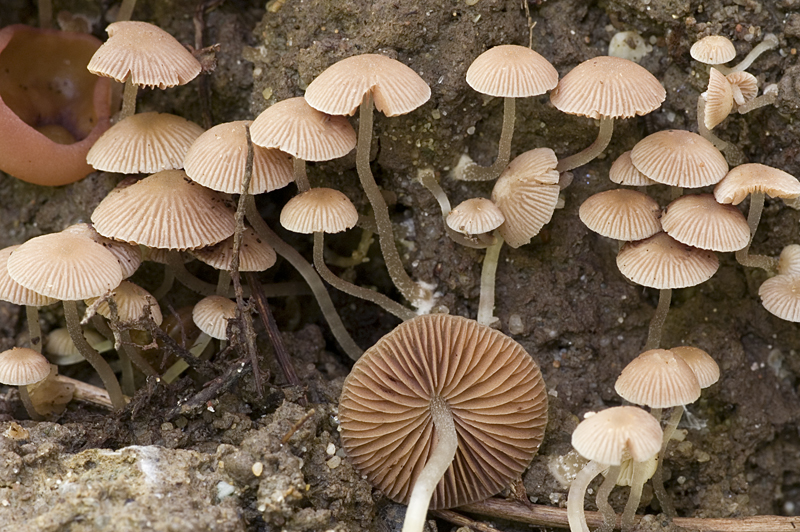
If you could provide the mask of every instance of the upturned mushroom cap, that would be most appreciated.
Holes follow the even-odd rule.
[[[236,308],[236,303],[229,299],[221,296],[213,295],[205,298],[197,303],[192,311],[192,317],[195,324],[202,332],[216,339],[221,340],[227,339],[227,328],[228,320],[235,318]]]
[[[639,240],[649,237],[661,231],[661,224],[659,220],[661,209],[655,200],[640,192],[624,189],[615,189],[595,194],[584,201],[579,210],[579,216],[582,222],[591,230],[605,237],[626,241]]]
[[[102,135],[92,147],[87,156],[88,163],[98,170],[126,174],[153,173],[163,170],[183,168],[184,159],[190,146],[203,131],[201,127],[179,116],[164,113],[148,112],[132,115],[117,123]]]
[[[800,245],[796,244],[792,244],[783,248],[779,257],[778,266],[778,273],[782,275],[795,274],[800,274]]]
[[[110,24],[106,29],[109,38],[96,52],[89,63],[88,70],[94,74],[113,78],[119,82],[125,82],[130,75],[134,84],[140,86],[158,87],[162,89],[188,83],[200,73],[201,65],[188,50],[171,35],[160,28],[149,23],[136,21],[121,21]]]
[[[409,113],[430,99],[430,88],[419,75],[410,68],[399,61],[377,54],[363,54],[344,59],[332,65],[309,84],[305,94],[305,99],[310,106],[322,112],[333,115],[352,115],[359,107],[366,94],[372,92],[375,108],[389,117]]]
[[[142,255],[140,247],[117,241],[104,237],[98,233],[90,223],[78,223],[64,229],[62,232],[77,234],[91,239],[104,247],[114,255],[120,264],[123,273],[123,277],[126,279],[133,275],[138,269],[142,261]]]
[[[393,501],[407,503],[412,487],[432,450],[436,433],[429,411],[431,400],[437,396],[444,400],[452,412],[458,437],[458,447],[454,460],[435,490],[430,504],[433,509],[452,507],[483,499],[496,493],[525,469],[541,443],[547,419],[547,400],[545,387],[538,366],[520,345],[498,331],[461,317],[437,314],[421,316],[405,322],[381,339],[358,360],[346,380],[339,407],[342,443],[354,466]]]
[[[750,73],[743,71],[729,73],[726,77],[731,86],[733,93],[733,97],[736,105],[741,105],[755,98],[758,92],[758,79]]]
[[[671,351],[663,349],[653,349],[640,354],[623,369],[615,384],[615,390],[624,399],[634,404],[647,406],[653,408],[666,408],[689,404],[697,400],[701,392],[699,381],[693,370],[682,358]]]
[[[761,297],[764,308],[774,315],[784,320],[794,322],[800,322],[800,274],[790,274],[786,275],[778,275],[766,280],[759,288],[759,296]]]
[[[16,347],[0,353],[0,383],[8,385],[23,386],[36,383],[46,378],[50,372],[50,364],[44,356],[32,349]]]
[[[577,427],[572,435],[572,446],[585,458],[604,464],[617,466],[621,464],[625,450],[635,462],[644,462],[659,453],[663,436],[660,424],[652,415],[640,408],[629,406],[619,406],[610,408],[586,417]]]
[[[506,218],[499,230],[508,245],[517,248],[529,242],[551,218],[556,206],[560,189],[558,183],[557,159],[554,152],[548,148],[538,148],[524,153],[513,160],[501,174],[492,190],[492,200]]]
[[[315,232],[336,233],[352,228],[358,222],[358,214],[354,206],[347,196],[336,190],[328,188],[314,188],[295,196],[285,205],[281,212],[280,219],[281,225],[288,230],[299,233],[310,234]]]
[[[127,281],[123,281],[119,286],[112,290],[112,295],[115,299],[119,320],[123,323],[134,322],[145,316],[145,307],[149,307],[149,313],[156,325],[161,325],[162,321],[162,314],[159,306],[155,298],[147,291],[134,283]],[[111,320],[111,314],[109,305],[107,301],[103,301],[97,307],[97,313],[106,318]],[[87,305],[93,304],[98,298],[90,298],[85,301]]]
[[[719,204],[710,193],[699,195],[685,195],[675,200],[667,206],[661,220],[664,231],[676,240],[684,244],[703,249],[724,252],[736,251],[744,248],[750,241],[750,230],[746,219],[736,207]]]
[[[277,258],[276,253],[273,248],[259,237],[251,227],[245,227],[242,236],[242,242],[240,247],[239,270],[245,272],[263,271],[273,266]],[[233,236],[212,246],[196,249],[191,252],[197,259],[219,270],[230,270],[233,256]]]
[[[733,107],[733,91],[731,85],[724,75],[716,69],[712,67],[710,70],[710,75],[709,82],[705,97],[706,101],[704,117],[704,125],[710,130],[723,121],[730,113]]]
[[[718,365],[708,353],[701,349],[690,346],[680,346],[669,349],[672,353],[678,356],[686,362],[695,374],[701,389],[707,388],[717,382],[720,376],[720,370]]]
[[[276,148],[305,161],[326,161],[344,156],[355,148],[357,140],[356,133],[347,118],[324,113],[311,107],[302,96],[281,101],[264,110],[254,121],[251,130],[253,144],[269,148]]]
[[[607,56],[599,56],[579,64],[559,81],[558,85],[550,94],[552,104],[562,112],[598,119],[602,117],[613,118],[627,118],[638,115],[645,115],[658,108],[665,99],[666,91],[659,81],[649,72],[641,66],[629,60]]]
[[[734,59],[736,55],[736,50],[732,42],[726,37],[718,35],[712,35],[703,38],[693,44],[690,50],[691,57],[702,63],[713,65],[717,65],[726,63]]]
[[[234,218],[220,194],[191,181],[183,170],[164,170],[122,189],[115,189],[101,202],[92,214],[92,221],[97,232],[109,238],[156,248],[183,250],[212,245],[231,236],[234,231]]]
[[[616,262],[621,273],[630,280],[640,285],[658,289],[673,289],[694,286],[707,280],[718,270],[719,262],[714,252],[691,247],[677,241],[665,233],[659,233],[645,240],[626,243],[617,256]]]
[[[68,233],[54,233],[36,237],[23,244],[12,253],[7,264],[9,275],[22,286],[46,296],[60,300],[74,301],[101,295],[118,286],[123,279],[121,267],[115,256],[101,245],[85,237]]]
[[[609,179],[615,183],[626,186],[648,186],[658,183],[650,179],[636,169],[631,160],[631,151],[629,150],[620,155],[613,163],[609,171]]]
[[[776,198],[790,199],[800,196],[800,181],[793,176],[781,170],[765,165],[757,163],[748,163],[737,166],[726,174],[714,189],[714,195],[718,203],[738,205],[750,194],[756,192],[762,192],[771,197]]]
[[[485,51],[474,60],[468,69],[466,75],[466,81],[473,89],[480,93],[498,97],[528,97],[542,94],[556,87],[558,83],[558,72],[544,57],[527,47],[516,45],[500,45]]]
[[[12,279],[8,272],[7,264],[8,260],[13,251],[20,247],[16,245],[0,250],[0,300],[9,302],[16,305],[22,305],[40,307],[50,305],[56,303],[58,299],[47,297],[24,287]]]
[[[697,188],[718,183],[728,171],[728,165],[722,153],[707,140],[696,133],[680,130],[666,130],[649,135],[637,143],[632,150],[631,157],[634,166],[647,177],[659,183],[683,188]]]
[[[490,232],[500,227],[505,220],[503,213],[500,210],[491,200],[484,198],[472,198],[463,202],[456,207],[448,214],[446,222],[451,229],[467,235],[477,235]]]

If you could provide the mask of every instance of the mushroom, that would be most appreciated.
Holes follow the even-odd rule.
[[[658,183],[643,175],[633,164],[631,158],[631,149],[620,155],[613,163],[609,171],[609,179],[614,183],[626,186],[647,186]]]
[[[45,379],[50,373],[50,364],[42,354],[31,349],[16,347],[0,353],[0,384],[12,385],[18,387],[21,400],[28,414],[33,420],[40,421],[44,419],[36,409],[29,394],[28,385],[37,383]]]
[[[643,193],[626,189],[616,189],[594,194],[582,203],[579,209],[579,216],[582,222],[591,230],[603,236],[620,241],[632,241],[641,240],[654,235],[662,230],[660,221],[661,209],[655,200]]]
[[[759,288],[759,292],[764,308],[774,315],[781,319],[793,322],[800,322],[800,274],[792,273],[793,274],[778,275],[764,281]]]
[[[713,65],[725,75],[746,70],[761,54],[778,46],[779,42],[775,34],[769,33],[764,35],[762,42],[755,46],[747,56],[739,63],[733,67],[729,68],[722,65],[736,58],[736,51],[732,42],[726,37],[718,35],[706,36],[692,45],[690,51],[691,57],[702,63]]]
[[[60,327],[51,330],[47,335],[44,344],[44,349],[45,355],[50,362],[59,366],[76,364],[85,360],[83,356],[74,343],[66,327]],[[101,353],[113,350],[113,343],[98,332],[92,329],[84,329],[84,335],[88,343],[96,350]]]
[[[712,194],[684,195],[668,205],[661,218],[661,224],[665,232],[681,243],[698,248],[720,252],[731,252],[740,250],[748,244],[750,237],[750,231],[746,220],[738,209],[730,205],[723,205],[717,202]]]

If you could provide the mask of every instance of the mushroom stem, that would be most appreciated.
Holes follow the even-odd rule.
[[[645,351],[658,348],[661,341],[662,332],[669,309],[671,300],[672,290],[668,288],[659,290],[659,300],[654,314],[651,320],[649,328],[648,335],[645,347]]]
[[[230,291],[231,280],[230,273],[226,270],[220,270],[218,280],[216,291],[216,295],[226,296]]]
[[[115,410],[122,410],[126,404],[118,381],[112,369],[108,363],[98,352],[89,345],[83,334],[78,313],[76,301],[63,301],[66,324],[73,342],[79,351],[98,373],[102,380],[108,393],[113,406]]]
[[[24,406],[26,411],[31,419],[35,421],[42,421],[46,418],[37,412],[29,394],[27,385],[20,385],[18,387],[20,399]]]
[[[173,273],[174,277],[185,286],[191,290],[203,296],[215,295],[222,295],[228,297],[232,294],[230,287],[226,287],[225,293],[218,293],[219,283],[215,285],[201,280],[188,271],[178,251],[172,250],[167,254],[168,267]],[[249,297],[249,288],[244,288],[245,297]]]
[[[663,436],[662,445],[658,456],[657,467],[653,476],[652,481],[654,492],[661,506],[663,513],[670,519],[675,517],[676,513],[674,505],[671,499],[664,488],[663,477],[663,466],[668,445],[681,419],[684,410],[684,406],[676,406],[673,410],[663,432]]]
[[[504,112],[502,128],[498,151],[498,156],[492,165],[488,167],[483,167],[474,162],[469,164],[457,178],[464,181],[487,181],[496,179],[507,166],[509,162],[515,121],[515,98],[511,97],[504,97]]]
[[[116,122],[120,122],[126,118],[135,114],[136,108],[136,99],[138,91],[138,86],[132,83],[132,75],[129,75],[124,84],[123,99],[122,110]]]
[[[247,220],[259,236],[275,249],[276,253],[284,257],[301,275],[309,285],[335,338],[342,348],[351,359],[357,360],[363,352],[354,341],[346,329],[320,277],[311,265],[291,246],[285,242],[270,229],[259,213],[253,196],[248,194],[245,200],[245,207]]]
[[[777,88],[773,90],[766,91],[761,95],[737,107],[738,114],[745,114],[762,107],[774,104],[777,99],[778,93]]]
[[[135,389],[133,367],[130,357],[125,349],[120,349],[117,354],[118,354],[120,365],[122,371],[121,386],[123,394],[131,396],[135,393]]]
[[[477,316],[477,320],[480,324],[490,326],[498,319],[494,317],[495,295],[495,286],[496,272],[500,253],[504,240],[499,231],[495,231],[493,236],[495,241],[491,246],[487,248],[482,267],[479,306]]]
[[[613,507],[609,504],[608,499],[611,492],[616,485],[619,474],[621,470],[621,466],[611,466],[603,482],[597,492],[596,499],[596,505],[598,509],[603,516],[603,525],[594,531],[597,532],[610,532],[615,529],[617,518],[616,513]]]
[[[559,161],[557,167],[557,172],[562,173],[568,171],[588,163],[600,155],[605,150],[609,143],[613,133],[614,119],[601,116],[599,130],[597,138],[590,146],[580,152],[567,157]]]
[[[425,466],[420,473],[412,490],[403,526],[402,532],[423,532],[431,497],[437,485],[453,461],[458,447],[458,439],[451,411],[444,399],[439,396],[434,396],[431,401],[430,412],[434,424],[436,437],[438,441]]]
[[[327,266],[324,261],[324,232],[315,232],[314,236],[313,257],[315,266],[321,277],[335,288],[350,295],[373,303],[381,307],[388,312],[405,321],[416,317],[416,313],[401,305],[385,295],[370,289],[358,286],[336,276]]]
[[[739,63],[730,69],[730,72],[737,72],[745,70],[763,53],[775,48],[779,45],[779,41],[775,35],[771,33],[767,33],[764,37],[762,41],[752,49],[750,53]]]
[[[369,159],[373,125],[373,99],[371,93],[367,93],[360,106],[358,139],[356,160],[358,174],[367,197],[373,209],[378,230],[380,247],[389,273],[393,282],[403,296],[414,306],[419,306],[431,300],[433,296],[431,292],[413,281],[404,269],[394,238],[388,207],[370,169],[370,163]]]
[[[153,297],[157,300],[161,300],[171,289],[174,283],[175,277],[173,269],[168,265],[164,265],[164,277],[161,284],[157,289],[152,292]]]
[[[130,331],[126,329],[122,329],[120,332],[120,337],[123,351],[125,352],[130,361],[132,361],[142,373],[149,377],[158,375],[158,373],[141,354],[131,338]]]
[[[307,176],[305,160],[301,159],[297,157],[293,157],[293,169],[294,179],[299,193],[305,192],[310,189],[310,184]]]
[[[719,150],[724,152],[726,159],[731,166],[737,166],[744,161],[744,156],[741,150],[735,145],[722,140],[711,132],[705,125],[705,107],[706,101],[702,94],[698,97],[696,115],[698,129],[698,133],[704,138],[710,142]]]
[[[621,530],[624,532],[631,532],[635,523],[635,515],[641,500],[643,486],[647,479],[647,471],[646,462],[633,462],[633,477],[631,481],[630,492],[629,498],[626,504],[621,520]]]
[[[596,461],[592,460],[578,473],[571,483],[568,495],[567,508],[569,527],[572,532],[589,532],[584,509],[584,497],[589,484],[606,466]]]
[[[29,343],[32,349],[40,353],[42,352],[42,338],[41,327],[39,321],[39,316],[38,307],[34,306],[28,305],[26,307],[26,315],[29,332]]]
[[[189,352],[197,358],[204,360],[210,358],[210,356],[203,356],[205,353],[212,339],[208,334],[201,332],[195,342],[189,350]],[[180,359],[167,369],[162,376],[161,380],[168,384],[169,384],[176,380],[189,366],[185,360]]]
[[[773,273],[777,272],[778,260],[769,256],[761,255],[752,255],[748,253],[760,221],[764,206],[765,196],[765,192],[753,192],[750,196],[750,206],[748,214],[748,223],[750,230],[750,239],[747,245],[743,248],[735,252],[736,261],[744,266],[761,268],[769,273]]]
[[[116,17],[115,22],[123,21],[127,21],[131,20],[133,10],[136,4],[136,0],[123,0]]]

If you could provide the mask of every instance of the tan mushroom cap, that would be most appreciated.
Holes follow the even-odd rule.
[[[652,415],[640,408],[631,406],[620,406],[610,408],[586,417],[576,428],[572,435],[572,446],[584,457],[602,464],[617,466],[621,464],[624,455],[626,451],[635,462],[643,462],[658,454],[661,446],[663,434],[660,424]]]
[[[599,56],[581,63],[562,78],[556,87],[550,94],[552,104],[562,112],[598,119],[602,117],[613,118],[627,118],[639,115],[645,115],[658,108],[665,99],[666,91],[659,81],[643,67],[629,60],[607,56]]]
[[[305,161],[326,161],[344,156],[356,147],[357,135],[348,119],[342,116],[330,115],[312,108],[302,96],[281,101],[264,110],[254,121],[251,130],[253,143],[268,148],[276,148]]]
[[[757,163],[748,163],[737,166],[727,173],[714,190],[714,196],[719,203],[739,205],[749,194],[756,192],[762,192],[769,196],[774,198],[791,199],[800,196],[800,181],[793,176],[781,170],[765,165]]]
[[[200,126],[181,117],[165,113],[147,112],[130,116],[119,122],[106,131],[91,148],[87,156],[87,162],[98,170],[125,174],[154,173],[162,170],[182,168],[186,154],[193,142],[204,131]]]
[[[191,181],[183,170],[166,170],[152,175],[124,189],[112,191],[98,206],[92,214],[92,221],[97,232],[109,238],[156,248],[183,250],[208,246],[228,238],[234,231],[234,218],[220,194]]]
[[[609,179],[613,182],[625,186],[648,186],[658,183],[650,179],[636,169],[631,160],[631,151],[629,150],[620,155],[613,163],[609,171]]]
[[[8,272],[7,266],[8,260],[13,251],[19,248],[19,245],[14,245],[0,250],[0,300],[8,302],[17,305],[22,305],[40,307],[50,305],[56,303],[58,299],[48,297],[26,288],[21,285],[12,279]]]
[[[352,115],[359,107],[365,95],[371,92],[376,109],[391,117],[408,113],[427,102],[431,93],[430,88],[419,75],[410,68],[399,61],[378,54],[362,54],[341,60],[329,67],[310,83],[305,94],[305,99],[310,106],[322,112],[333,115]]]
[[[717,382],[720,376],[720,370],[718,365],[710,355],[706,351],[692,346],[680,346],[669,349],[672,353],[680,357],[692,370],[696,376],[701,389],[707,388]]]
[[[703,249],[721,252],[729,252],[743,249],[750,241],[750,230],[746,219],[740,211],[735,207],[718,203],[711,194],[684,195],[668,205],[661,219],[661,223],[665,232],[681,243]]]
[[[145,308],[149,306],[149,314],[155,323],[160,326],[163,320],[162,312],[155,298],[148,291],[133,283],[128,281],[124,281],[111,292],[117,305],[117,309],[119,320],[123,323],[134,322],[145,316]],[[106,318],[111,320],[111,314],[109,305],[107,301],[103,301],[97,307],[97,313]],[[86,305],[91,305],[99,298],[90,298],[86,300]]]
[[[800,274],[800,245],[796,244],[792,244],[783,248],[779,257],[778,264],[778,273],[782,275],[795,274]]]
[[[66,326],[52,330],[47,334],[44,344],[44,350],[49,361],[54,364],[61,365],[72,365],[86,360],[75,345]],[[99,351],[106,345],[110,343],[107,339],[93,329],[84,328],[83,333],[86,340],[93,348]]]
[[[490,232],[501,226],[504,222],[505,218],[500,210],[491,200],[484,198],[472,198],[463,202],[456,207],[448,214],[446,222],[449,227],[454,230],[467,235],[477,235]]]
[[[213,190],[234,194],[241,193],[247,158],[247,145],[245,127],[253,123],[249,121],[237,121],[217,125],[200,135],[190,147],[184,160],[184,169],[189,177],[200,184]],[[266,148],[253,144],[253,167],[251,180],[248,192],[252,194],[260,194],[281,188],[293,181],[292,161],[289,155],[279,150]]]
[[[712,35],[703,38],[693,44],[690,50],[690,56],[701,63],[713,65],[718,65],[726,63],[734,59],[736,55],[736,50],[732,42],[727,37],[716,35]]]
[[[615,384],[615,390],[624,399],[634,404],[647,406],[651,408],[666,408],[693,403],[700,397],[701,389],[698,378],[687,362],[670,350],[660,349],[653,349],[640,354],[623,369]]]
[[[734,102],[733,97],[733,90],[730,83],[723,74],[713,67],[710,70],[709,84],[705,96],[706,102],[704,116],[704,123],[707,129],[712,129],[726,118],[730,113],[733,107]]]
[[[729,73],[726,77],[731,86],[733,98],[737,106],[741,105],[755,98],[758,92],[758,79],[750,73],[743,71]]]
[[[794,322],[800,322],[800,274],[790,274],[786,275],[778,275],[766,280],[759,288],[759,296],[761,297],[764,308],[774,315],[784,320]]]
[[[50,374],[50,363],[43,355],[32,349],[16,347],[0,353],[0,383],[8,385],[19,386],[23,386],[36,383],[45,379]]]
[[[227,339],[227,330],[228,320],[233,319],[236,313],[236,303],[229,299],[221,296],[213,295],[204,298],[195,305],[192,311],[192,317],[195,324],[202,332],[216,339],[221,340]]]
[[[649,135],[636,144],[632,150],[631,157],[634,166],[647,177],[659,183],[683,188],[697,188],[718,183],[728,171],[728,165],[722,153],[707,140],[696,133],[680,130],[666,130]]]
[[[498,97],[526,97],[539,95],[555,88],[558,83],[558,72],[544,57],[527,47],[516,45],[500,45],[492,48],[479,55],[472,63],[466,72],[466,82],[475,90],[480,93]]]
[[[582,222],[591,230],[603,236],[621,241],[641,240],[651,236],[661,231],[661,224],[659,220],[661,209],[655,200],[640,192],[626,189],[616,189],[594,194],[583,202],[579,209],[579,216]]]
[[[524,153],[515,158],[501,174],[492,190],[492,200],[504,215],[506,221],[498,229],[508,245],[517,248],[529,242],[551,218],[556,206],[560,189],[558,184],[559,174],[556,169],[557,159],[554,152],[548,148],[538,148]]]
[[[351,228],[358,222],[358,214],[354,206],[347,196],[336,190],[328,188],[314,188],[295,196],[283,207],[280,217],[281,226],[291,231],[306,234],[317,232],[330,233],[338,233]]]
[[[538,366],[519,344],[496,330],[458,316],[434,314],[421,316],[403,323],[365,352],[346,379],[339,409],[343,447],[357,470],[394,501],[407,503],[413,486],[432,450],[435,432],[430,413],[431,400],[438,396],[450,406],[458,438],[458,448],[453,462],[433,493],[430,509],[453,507],[484,499],[498,492],[526,468],[542,441],[547,420],[547,394]]]
[[[78,223],[64,229],[62,232],[72,233],[90,238],[110,251],[118,260],[123,273],[123,278],[128,278],[134,274],[138,269],[143,259],[140,247],[117,241],[104,237],[98,233],[90,223]]]
[[[110,24],[106,29],[109,38],[97,51],[88,64],[88,70],[95,74],[112,78],[120,82],[125,82],[130,74],[132,83],[136,85],[164,88],[186,84],[197,76],[201,70],[201,65],[188,50],[171,35],[157,26],[145,22],[133,21],[121,21]]]
[[[16,249],[8,259],[8,272],[13,279],[24,287],[49,297],[61,300],[75,301],[101,295],[118,286],[123,279],[121,267],[115,256],[101,245],[85,237],[68,233],[54,233],[33,238]]]
[[[258,236],[252,228],[245,226],[242,236],[239,259],[239,271],[246,272],[257,272],[267,270],[275,264],[277,258],[275,250]],[[191,251],[192,255],[201,261],[218,270],[231,270],[231,263],[233,256],[233,236],[215,245],[197,249]]]
[[[630,280],[640,285],[658,289],[674,289],[694,286],[711,278],[720,265],[714,252],[691,247],[677,241],[665,233],[659,233],[645,240],[626,243],[617,256],[616,262],[621,273]]]

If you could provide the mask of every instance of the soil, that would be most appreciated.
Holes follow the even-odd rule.
[[[528,2],[532,30],[520,1],[273,0],[268,3],[227,0],[207,13],[205,45],[219,43],[218,66],[209,78],[214,123],[253,117],[275,102],[298,95],[331,63],[358,53],[383,53],[412,67],[432,87],[431,101],[410,114],[390,119],[376,112],[372,169],[390,201],[402,257],[412,277],[435,285],[440,304],[453,314],[476,317],[483,251],[463,248],[447,238],[437,203],[416,177],[421,169],[434,169],[454,206],[471,196],[490,196],[492,183],[463,183],[451,179],[451,170],[464,152],[484,165],[494,158],[502,120],[502,101],[475,93],[464,81],[468,64],[487,48],[501,44],[531,44],[564,75],[579,62],[605,53],[615,32],[636,30],[653,48],[640,62],[666,86],[667,97],[660,109],[644,117],[617,121],[612,141],[603,157],[575,170],[573,183],[562,192],[565,205],[529,246],[503,248],[497,274],[497,314],[501,330],[516,339],[540,364],[550,395],[550,419],[543,445],[522,480],[531,501],[565,507],[567,487],[553,471],[570,449],[570,434],[586,412],[622,404],[613,384],[621,369],[642,350],[659,293],[629,283],[615,267],[616,243],[590,232],[578,218],[577,209],[588,196],[614,186],[606,177],[612,160],[649,133],[671,128],[696,130],[695,104],[707,81],[707,69],[689,58],[689,46],[704,35],[724,34],[733,40],[740,59],[769,32],[779,36],[780,47],[761,56],[750,69],[762,86],[778,83],[778,103],[745,115],[732,114],[714,132],[739,147],[746,161],[767,164],[800,176],[800,64],[800,3],[796,0],[545,0]],[[339,348],[308,294],[270,300],[303,387],[288,387],[275,363],[267,334],[257,329],[264,383],[259,390],[248,371],[230,389],[195,408],[175,415],[174,408],[203,389],[197,374],[171,384],[144,382],[121,415],[75,402],[46,422],[29,421],[15,389],[0,388],[0,530],[33,531],[155,530],[397,531],[403,510],[374,490],[350,465],[340,445],[336,403],[351,362]],[[671,445],[665,465],[666,485],[680,516],[729,517],[763,514],[800,516],[800,399],[798,393],[800,330],[763,310],[757,294],[765,274],[739,266],[731,254],[720,254],[719,273],[698,287],[675,291],[663,338],[663,346],[692,345],[710,352],[722,368],[722,378],[690,406],[681,427],[683,440]],[[0,247],[84,221],[120,177],[97,172],[73,185],[54,189],[34,186],[0,173]],[[562,114],[544,96],[519,100],[512,157],[535,147],[549,147],[564,157],[592,143],[598,129],[590,119]],[[398,322],[373,305],[330,291],[355,342],[366,349]],[[768,198],[752,251],[774,256],[797,239],[800,212]],[[186,43],[194,43],[194,0],[139,0],[133,18],[156,23]],[[369,211],[351,155],[336,161],[308,165],[312,186],[333,186],[348,195],[364,215]],[[142,92],[138,109],[174,112],[202,124],[196,81],[182,88]],[[341,274],[397,298],[375,244],[366,262]],[[87,15],[97,36],[103,38],[110,2],[56,0],[54,11]],[[0,348],[22,344],[25,335],[24,310],[0,301]],[[36,22],[34,3],[16,0],[0,6],[0,25]],[[294,188],[257,198],[262,213],[273,225]],[[332,251],[347,257],[359,242],[359,229],[327,240]],[[267,283],[300,280],[288,264],[281,263],[261,278]],[[161,307],[178,309],[198,298],[177,287]],[[153,290],[160,280],[161,269],[150,264],[133,278]],[[218,376],[241,356],[228,349],[212,361]],[[51,306],[41,314],[45,331],[64,323],[60,310]],[[63,374],[95,382],[93,371],[79,365],[61,368]],[[311,239],[278,231],[310,259]],[[647,488],[641,512],[657,515],[660,509]],[[628,488],[616,488],[611,501],[621,511]],[[192,262],[188,268],[213,283],[214,273]],[[669,202],[669,190],[647,189],[663,205]],[[497,521],[498,531],[522,530],[527,526]],[[459,528],[438,520],[439,531]],[[650,518],[642,528],[658,528]]]

